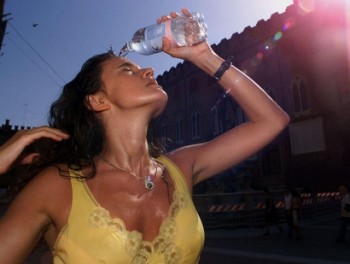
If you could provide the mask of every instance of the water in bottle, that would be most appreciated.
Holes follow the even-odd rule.
[[[167,37],[171,42],[172,46],[178,47],[181,46],[192,46],[205,40],[207,36],[207,27],[204,21],[203,15],[193,12],[191,17],[180,16],[161,23],[142,28],[135,32],[131,40],[126,43],[120,51],[119,56],[126,56],[130,52],[136,52],[145,55],[149,55],[160,52],[162,48],[162,38]]]

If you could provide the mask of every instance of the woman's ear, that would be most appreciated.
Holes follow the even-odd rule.
[[[87,108],[89,109],[96,112],[100,112],[102,111],[109,110],[110,109],[110,105],[109,102],[103,93],[101,93],[97,92],[97,93],[90,95],[86,96],[86,100],[85,100]]]

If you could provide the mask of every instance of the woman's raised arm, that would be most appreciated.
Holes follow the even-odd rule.
[[[163,39],[163,50],[171,56],[184,59],[189,61],[211,76],[215,76],[220,85],[228,95],[232,97],[239,105],[246,115],[246,122],[228,131],[209,142],[201,144],[184,147],[173,152],[169,155],[181,168],[186,176],[190,180],[195,184],[221,172],[239,163],[257,152],[273,140],[289,123],[289,116],[266,94],[264,90],[245,74],[231,64],[229,60],[226,61],[215,53],[210,47],[206,41],[191,47],[171,47],[170,43],[167,39]],[[188,14],[188,10],[183,10],[184,14]],[[174,12],[171,16],[175,16]]]

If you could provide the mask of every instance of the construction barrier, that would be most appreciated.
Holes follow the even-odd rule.
[[[198,212],[201,218],[205,228],[217,228],[239,226],[244,226],[253,227],[260,226],[265,224],[265,197],[263,192],[241,192],[239,193],[213,194],[194,195],[193,198]],[[340,200],[339,192],[325,192],[321,193],[300,193],[301,200],[300,217],[303,219],[319,216],[333,214],[339,214]],[[284,202],[284,195],[283,191],[270,192],[273,197],[278,216],[281,223],[285,221]]]

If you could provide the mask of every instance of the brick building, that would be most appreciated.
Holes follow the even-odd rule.
[[[267,186],[278,188],[287,185],[302,187],[314,190],[336,189],[338,184],[350,182],[350,84],[349,80],[350,46],[349,3],[345,0],[321,0],[304,2],[295,0],[282,14],[275,13],[267,20],[261,20],[253,27],[246,27],[242,33],[234,33],[230,39],[224,39],[218,44],[211,45],[213,49],[224,58],[233,55],[234,64],[262,86],[291,117],[291,124],[279,137],[267,147],[248,160],[214,179],[216,186],[223,182],[229,192],[244,189],[250,184],[254,187]],[[163,86],[169,96],[169,101],[164,113],[155,121],[155,134],[162,139],[168,150],[194,143],[206,141],[245,121],[242,111],[233,100],[227,98],[215,80],[186,61],[157,77],[157,81]]]

